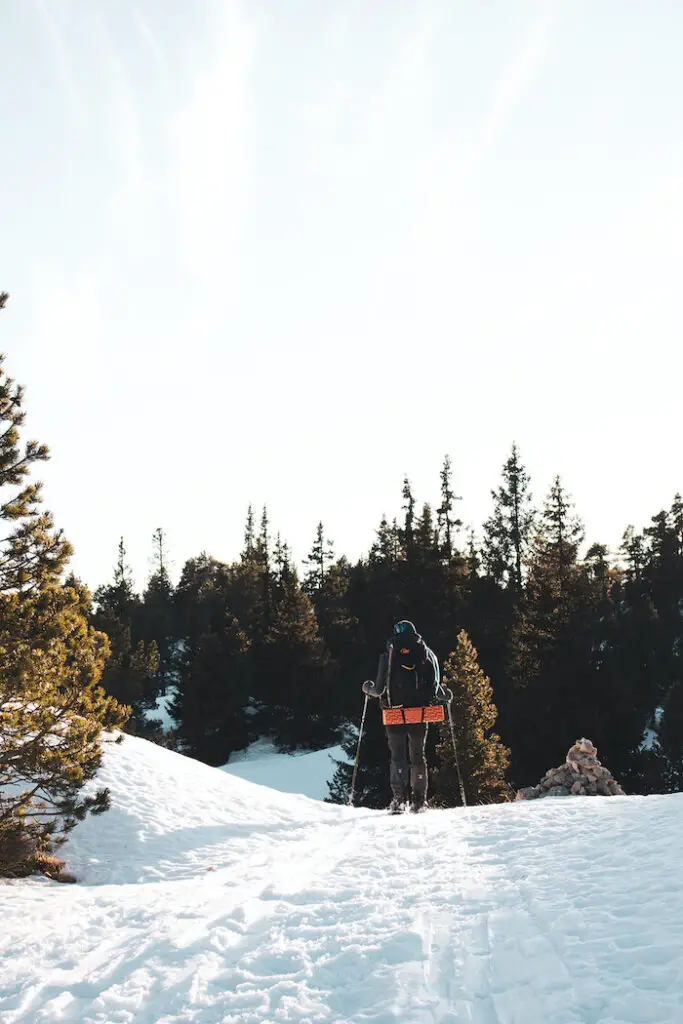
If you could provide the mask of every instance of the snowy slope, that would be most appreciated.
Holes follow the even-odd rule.
[[[100,779],[113,789],[114,810],[80,825],[69,844],[70,864],[82,883],[66,887],[43,879],[0,884],[0,1022],[66,1021],[90,1024],[210,1024],[343,1024],[679,1024],[683,1019],[683,894],[679,880],[683,829],[683,797],[552,800],[394,818],[378,812],[355,811],[267,790],[129,736],[121,746],[109,746]]]
[[[336,761],[348,762],[342,747],[338,746],[311,752],[291,754],[281,754],[270,741],[260,740],[250,746],[247,750],[235,753],[229,762],[221,768],[232,775],[260,785],[265,785],[280,792],[305,795],[318,800],[324,800],[329,794],[328,784],[336,770]]]

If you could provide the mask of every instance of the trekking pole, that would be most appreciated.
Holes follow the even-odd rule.
[[[454,726],[451,707],[451,702],[447,703],[448,713],[455,763],[458,779],[461,799],[462,801],[463,807],[467,807],[463,782],[459,762],[456,743]]]
[[[368,703],[368,696],[366,693],[361,721],[356,756],[348,802],[348,806],[353,806],[355,794],[355,787],[359,763],[360,747],[363,733],[366,714]]]

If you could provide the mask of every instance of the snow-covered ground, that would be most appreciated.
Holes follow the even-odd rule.
[[[168,686],[166,693],[157,697],[154,707],[145,711],[145,718],[160,726],[165,733],[177,727],[177,723],[171,714],[170,707],[177,695],[177,688],[174,686]]]
[[[0,884],[0,1021],[4,1024],[68,1021],[89,1024],[276,1024],[679,1024],[683,1019],[683,888],[680,881],[680,852],[683,847],[683,796],[599,799],[568,798],[393,818],[384,813],[350,809],[271,791],[130,736],[120,745],[109,745],[99,781],[112,787],[113,810],[79,825],[67,847],[69,865],[81,881],[72,887],[37,878]]]
[[[328,784],[336,770],[336,761],[348,762],[343,750],[339,745],[318,751],[286,755],[278,752],[270,741],[260,740],[244,751],[236,752],[222,769],[230,774],[254,783],[267,786],[283,793],[299,794],[323,801],[329,794]]]

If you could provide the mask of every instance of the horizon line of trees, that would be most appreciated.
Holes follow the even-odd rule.
[[[418,506],[408,477],[403,480],[400,516],[381,519],[367,554],[353,563],[337,553],[320,522],[300,576],[286,542],[273,533],[265,507],[257,524],[252,507],[248,509],[242,552],[233,562],[220,562],[205,552],[185,562],[176,585],[170,581],[165,537],[161,529],[154,534],[154,567],[142,596],[135,592],[122,541],[112,582],[96,590],[92,622],[110,637],[113,653],[102,678],[106,690],[134,708],[131,727],[150,734],[148,715],[158,696],[173,682],[172,710],[178,729],[165,741],[206,762],[219,765],[256,738],[269,737],[281,750],[312,749],[342,741],[352,750],[361,707],[361,681],[374,673],[377,656],[396,618],[411,618],[443,663],[457,654],[459,634],[464,633],[489,684],[493,718],[483,737],[495,736],[507,755],[490,759],[499,774],[507,770],[508,790],[535,782],[581,734],[594,740],[604,761],[630,792],[672,792],[683,779],[683,504],[679,495],[640,532],[628,525],[616,559],[603,544],[593,543],[580,555],[585,532],[559,475],[539,508],[532,500],[531,480],[513,443],[478,543],[472,530],[463,537],[448,455],[442,464],[438,501]],[[378,807],[388,799],[385,743],[377,716],[370,715],[357,789],[360,801]],[[456,802],[454,794],[439,793],[449,774],[441,770],[445,747],[436,734],[431,741],[435,797]],[[330,795],[340,801],[348,790],[348,770],[341,764]]]

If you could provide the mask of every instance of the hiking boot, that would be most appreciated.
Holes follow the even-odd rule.
[[[394,797],[391,802],[389,808],[389,814],[399,814],[403,813],[405,806],[405,802],[402,798]]]
[[[425,809],[425,794],[420,792],[412,794],[410,809],[412,813],[418,813]]]

